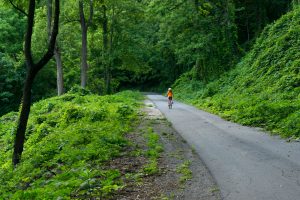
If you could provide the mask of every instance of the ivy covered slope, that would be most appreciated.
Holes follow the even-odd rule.
[[[88,195],[106,198],[111,192],[121,187],[122,183],[118,178],[121,174],[116,170],[105,168],[105,163],[114,157],[119,156],[122,150],[129,144],[123,135],[134,127],[133,122],[137,117],[136,113],[140,104],[137,100],[143,98],[139,93],[129,92],[124,92],[108,96],[86,95],[82,93],[70,93],[65,95],[44,100],[34,104],[30,116],[26,137],[26,141],[21,163],[13,171],[11,161],[13,142],[13,128],[15,125],[17,117],[17,113],[8,113],[0,118],[0,199],[67,199]]]
[[[199,107],[220,115],[231,120],[247,125],[260,126],[266,128],[274,133],[278,133],[285,137],[293,137],[298,138],[300,135],[300,53],[299,49],[300,43],[300,7],[283,16],[272,25],[267,26],[252,49],[233,70],[230,71],[217,80],[206,84],[193,80],[193,71],[185,74],[175,83],[175,93],[179,99],[185,100]]]

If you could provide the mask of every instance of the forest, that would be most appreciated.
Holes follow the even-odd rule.
[[[130,0],[124,1],[60,1],[61,6],[59,28],[54,57],[38,74],[32,89],[32,102],[69,91],[75,85],[81,86],[97,94],[109,94],[125,89],[139,89],[143,91],[152,90],[160,91],[171,86],[179,76],[195,67],[195,78],[206,82],[216,79],[221,74],[234,67],[241,57],[246,54],[265,26],[277,19],[283,14],[292,9],[292,2],[287,0],[240,1],[236,0],[208,1],[194,0],[180,1]],[[26,11],[28,6],[26,1],[7,1],[1,0],[1,83],[0,88],[1,114],[18,109],[20,102],[24,80],[26,75],[25,58],[23,54],[23,46],[26,27]],[[46,1],[38,1],[36,6],[32,40],[33,59],[37,60],[46,50],[49,30],[49,10],[52,6]]]
[[[106,156],[95,159],[95,163],[100,163],[120,154],[122,147],[128,145],[120,133],[130,131],[130,121],[138,118],[138,109],[142,95],[135,91],[165,93],[170,86],[174,89],[175,99],[191,104],[201,109],[217,114],[226,119],[245,125],[262,127],[274,134],[278,134],[285,138],[300,138],[300,55],[299,51],[300,39],[300,0],[106,0],[0,0],[0,149],[0,182],[8,184],[0,186],[0,197],[7,199],[29,199],[41,195],[37,185],[42,184],[47,185],[44,193],[55,198],[68,193],[83,183],[73,178],[78,176],[82,177],[83,182],[92,176],[102,176],[111,180],[120,175],[116,172],[108,170],[100,174],[92,170],[85,175],[78,171],[74,171],[68,175],[54,176],[58,180],[69,180],[70,185],[65,185],[61,191],[51,194],[56,182],[44,183],[54,175],[45,178],[41,166],[58,171],[66,170],[62,163],[69,163],[69,168],[84,167],[76,159],[81,156],[79,150],[70,157],[66,154],[75,144],[84,145],[89,144],[87,152],[82,159],[87,161],[101,154]],[[102,187],[100,192],[103,197],[120,188],[117,183],[107,183],[108,187]],[[72,135],[74,129],[79,133],[81,129],[93,134],[82,137],[78,136],[67,142],[59,143]],[[102,126],[104,139],[100,141],[93,139],[98,133],[93,131],[98,125],[97,119]],[[14,168],[20,162],[24,144],[24,160],[15,172],[11,167],[13,161]],[[28,192],[16,192],[15,185],[25,191],[29,188]],[[92,149],[93,145],[103,146],[99,150]],[[52,141],[52,146],[45,146],[46,141]],[[156,160],[150,156],[151,163],[155,166]],[[115,132],[117,136],[111,136],[110,128]],[[57,148],[64,150],[58,155]],[[80,191],[72,197],[81,196]],[[92,127],[84,127],[88,122]],[[34,183],[31,188],[26,183]],[[65,130],[66,134],[58,135]],[[44,140],[48,136],[53,132],[52,136]]]

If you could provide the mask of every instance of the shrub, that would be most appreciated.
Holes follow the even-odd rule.
[[[62,96],[46,99],[36,103],[32,107],[29,120],[21,163],[13,170],[11,160],[13,141],[13,135],[18,113],[8,113],[0,118],[0,199],[69,199],[70,197],[79,198],[83,195],[88,195],[105,199],[116,190],[123,187],[121,179],[119,181],[120,173],[116,170],[105,169],[106,162],[121,154],[123,148],[129,144],[124,136],[132,127],[132,120],[135,119],[139,104],[136,99],[141,99],[141,94],[128,91],[120,94],[104,96],[90,95],[79,93],[66,94]],[[120,115],[124,116],[120,120]]]

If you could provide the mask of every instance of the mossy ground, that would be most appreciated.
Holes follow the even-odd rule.
[[[247,125],[263,127],[275,134],[279,134],[284,137],[293,138],[299,138],[300,134],[300,53],[299,49],[300,43],[300,9],[299,7],[285,15],[273,24],[267,26],[261,35],[257,40],[253,48],[234,69],[225,74],[215,81],[205,84],[201,81],[193,80],[193,71],[184,74],[174,85],[174,91],[176,98],[192,104],[203,109],[220,115],[225,118]]]
[[[130,145],[124,134],[129,132],[136,126],[138,121],[137,114],[143,97],[138,93],[126,91],[115,95],[101,96],[78,93],[70,93],[65,95],[44,100],[34,104],[31,111],[26,134],[26,140],[21,162],[14,170],[11,163],[12,151],[15,127],[18,113],[10,113],[0,118],[0,199],[65,199],[85,197],[91,198],[95,197],[107,199],[113,192],[123,187],[120,170],[107,167],[107,163],[114,158],[122,156],[122,151]]]

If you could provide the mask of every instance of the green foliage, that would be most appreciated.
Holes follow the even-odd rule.
[[[77,198],[96,197],[106,198],[115,191],[123,187],[123,183],[119,178],[121,173],[117,170],[109,169],[104,165],[114,157],[119,156],[123,149],[129,144],[123,135],[133,128],[132,122],[136,119],[137,108],[141,104],[136,100],[143,99],[139,93],[127,91],[110,96],[101,96],[78,93],[73,91],[62,96],[43,100],[34,104],[31,112],[26,135],[26,140],[22,157],[22,162],[13,170],[11,162],[13,141],[17,117],[17,113],[8,113],[0,118],[0,199],[68,199],[71,197]],[[119,112],[120,107],[124,108],[126,106],[130,108],[130,112]]]
[[[300,137],[300,131],[299,115],[300,105],[300,73],[299,69],[300,55],[298,48],[300,44],[300,10],[299,7],[285,15],[273,24],[266,27],[261,35],[257,40],[253,48],[234,69],[224,75],[217,80],[206,84],[192,80],[189,72],[176,81],[174,91],[177,97],[187,101],[199,107],[219,114],[224,117],[241,123],[246,125],[261,126],[275,133],[278,133],[284,137]]]
[[[143,169],[143,172],[150,175],[153,174],[155,174],[159,172],[158,163],[158,159],[160,155],[160,154],[163,150],[163,148],[159,142],[159,135],[153,131],[153,130],[150,126],[144,135],[147,140],[147,143],[148,149],[146,152],[147,157],[149,157],[149,163],[146,164]]]
[[[7,53],[12,56],[18,54],[22,48],[22,41],[21,41],[24,35],[25,25],[25,18],[20,16],[11,9],[1,7],[0,10],[0,39],[1,43],[0,44],[0,52],[4,52]]]
[[[196,72],[194,78],[199,80],[203,80],[207,81],[217,77],[223,72],[227,70],[236,60],[237,49],[236,40],[236,28],[234,22],[234,4],[230,1],[205,1],[156,1],[154,0],[149,3],[147,11],[149,18],[158,23],[152,26],[159,31],[153,34],[150,40],[155,42],[155,53],[151,59],[154,68],[160,76],[165,87],[168,86],[176,80],[180,74],[194,67]]]
[[[288,11],[291,5],[292,0],[271,0],[273,1],[268,0],[250,1],[238,0],[234,0],[236,7],[236,24],[238,29],[238,33],[239,43],[248,50],[253,44],[253,43],[257,37],[261,33],[263,29],[267,24],[271,23],[279,18]]]
[[[1,6],[0,9],[0,116],[10,111],[18,109],[21,93],[22,88],[22,84],[24,77],[25,71],[24,67],[23,60],[20,55],[22,48],[22,40],[24,36],[25,22],[24,18],[15,13],[14,10]]]
[[[82,86],[76,85],[72,87],[68,93],[71,94],[80,94],[81,96],[90,95],[93,93],[87,89],[80,87]]]
[[[187,160],[177,167],[176,172],[181,174],[181,176],[179,182],[183,184],[184,183],[188,180],[190,180],[192,177],[192,171],[190,169],[191,161]]]
[[[94,17],[88,31],[88,75],[87,88],[94,93],[100,94],[113,93],[124,89],[157,90],[163,91],[167,88],[183,73],[193,68],[193,79],[201,80],[205,83],[217,78],[224,72],[229,70],[236,62],[243,50],[240,46],[250,46],[266,24],[279,17],[288,10],[291,0],[268,0],[252,1],[230,0],[200,0],[192,1],[166,0],[162,1],[156,0],[141,1],[131,0],[104,0],[102,1],[94,1]],[[0,115],[18,108],[21,97],[22,85],[26,68],[22,49],[24,38],[26,17],[10,5],[9,1],[2,1],[0,13]],[[80,84],[81,44],[81,30],[79,20],[79,14],[78,1],[61,1],[59,32],[57,39],[57,48],[62,60],[65,91],[69,91],[73,86]],[[36,6],[32,40],[32,53],[36,62],[45,52],[48,40],[46,1],[39,1]],[[33,102],[56,95],[57,86],[56,79],[56,64],[54,58],[38,74],[32,87],[32,98]],[[104,9],[107,20],[107,45],[104,45],[103,23],[104,19]],[[13,0],[14,4],[27,11],[28,1],[22,0]],[[107,89],[107,77],[111,78],[110,89]],[[89,14],[88,6],[84,7],[87,19]],[[85,6],[89,2],[84,0]]]

